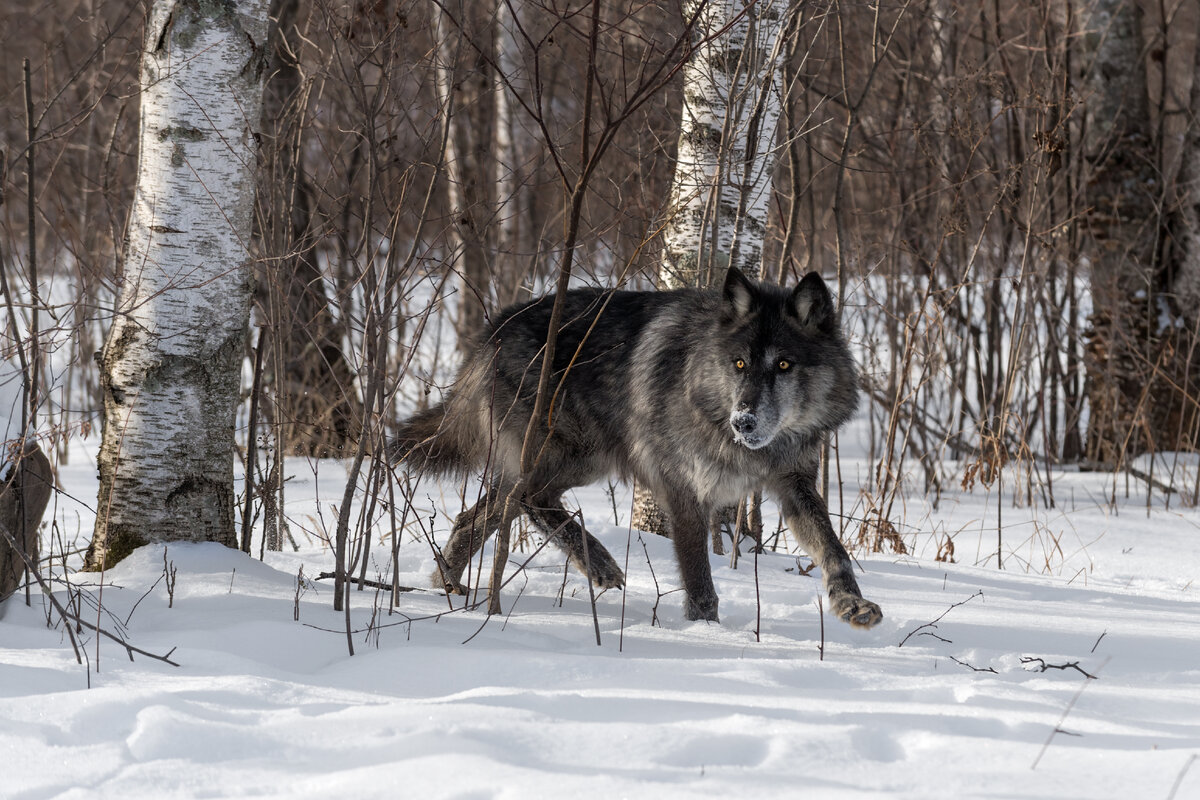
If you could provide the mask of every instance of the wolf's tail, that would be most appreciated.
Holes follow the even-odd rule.
[[[470,419],[448,413],[446,404],[440,403],[430,408],[419,412],[403,422],[388,447],[388,456],[391,463],[404,463],[409,470],[425,474],[439,474],[462,473],[473,466],[473,446],[477,438],[473,433]]]

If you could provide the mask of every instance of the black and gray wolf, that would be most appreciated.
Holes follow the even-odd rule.
[[[521,475],[521,451],[534,403],[554,295],[503,310],[489,325],[442,402],[404,421],[390,446],[392,458],[418,474],[464,474],[483,471],[487,485],[478,504],[459,515],[433,575],[434,585],[460,593],[462,570],[488,537],[523,512],[598,588],[622,587],[625,576],[607,550],[584,530],[561,503],[564,491],[616,474],[646,485],[667,514],[686,597],[683,609],[688,620],[718,620],[718,600],[710,570],[707,542],[711,514],[760,488],[777,499],[788,527],[820,569],[835,614],[855,627],[872,627],[883,617],[878,605],[862,598],[846,551],[836,536],[816,484],[821,439],[849,419],[858,405],[857,370],[837,322],[830,293],[819,275],[810,272],[792,290],[751,280],[730,268],[721,290],[625,291],[578,289],[566,293],[550,385],[559,388],[551,410],[538,424],[536,443],[547,442],[531,474]]]

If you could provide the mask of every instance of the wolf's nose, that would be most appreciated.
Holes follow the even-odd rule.
[[[737,414],[730,422],[735,431],[744,436],[751,434],[757,428],[757,419],[755,415],[747,413]]]

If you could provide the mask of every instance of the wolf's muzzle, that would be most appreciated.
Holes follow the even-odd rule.
[[[736,413],[731,418],[730,423],[737,434],[742,437],[752,437],[758,427],[758,417],[752,413]]]
[[[757,449],[765,445],[769,437],[763,435],[759,417],[753,413],[743,412],[735,412],[730,418],[730,424],[735,433],[735,440],[752,450]]]

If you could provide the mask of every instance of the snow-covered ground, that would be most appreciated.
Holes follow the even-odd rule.
[[[857,553],[864,593],[882,606],[886,619],[873,631],[856,631],[818,612],[819,579],[796,554],[744,555],[735,571],[726,557],[712,557],[723,622],[719,625],[683,621],[677,583],[669,542],[628,531],[628,494],[618,487],[616,507],[600,486],[568,498],[619,561],[628,557],[628,588],[598,597],[599,647],[585,583],[552,551],[515,553],[502,617],[490,618],[434,592],[407,592],[390,616],[384,594],[370,588],[352,595],[353,656],[348,655],[345,615],[332,611],[330,582],[307,582],[297,604],[297,574],[332,569],[332,557],[316,537],[303,534],[340,502],[344,469],[324,461],[317,481],[307,461],[289,461],[288,509],[301,549],[256,560],[215,545],[171,545],[164,555],[176,571],[173,599],[166,588],[163,546],[146,546],[104,576],[73,573],[86,616],[147,652],[169,656],[175,667],[81,632],[88,665],[79,666],[63,628],[47,628],[48,605],[35,593],[32,608],[16,597],[0,609],[0,798],[368,797],[477,798],[612,797],[1198,798],[1200,792],[1200,513],[1156,500],[1147,514],[1141,483],[1110,508],[1111,475],[1055,474],[1056,508],[1021,508],[984,491],[943,495],[937,509],[912,492],[892,512],[911,555]],[[78,458],[62,471],[54,549],[86,541],[96,492],[93,466]],[[433,564],[427,544],[407,534],[400,547],[401,583],[424,587]],[[846,515],[858,515],[856,479],[869,465],[846,459]],[[376,543],[369,578],[385,570],[389,545]],[[442,539],[453,507],[441,506],[433,524]],[[998,522],[1003,534],[1005,570],[994,567]],[[959,564],[934,560],[949,536]]]

